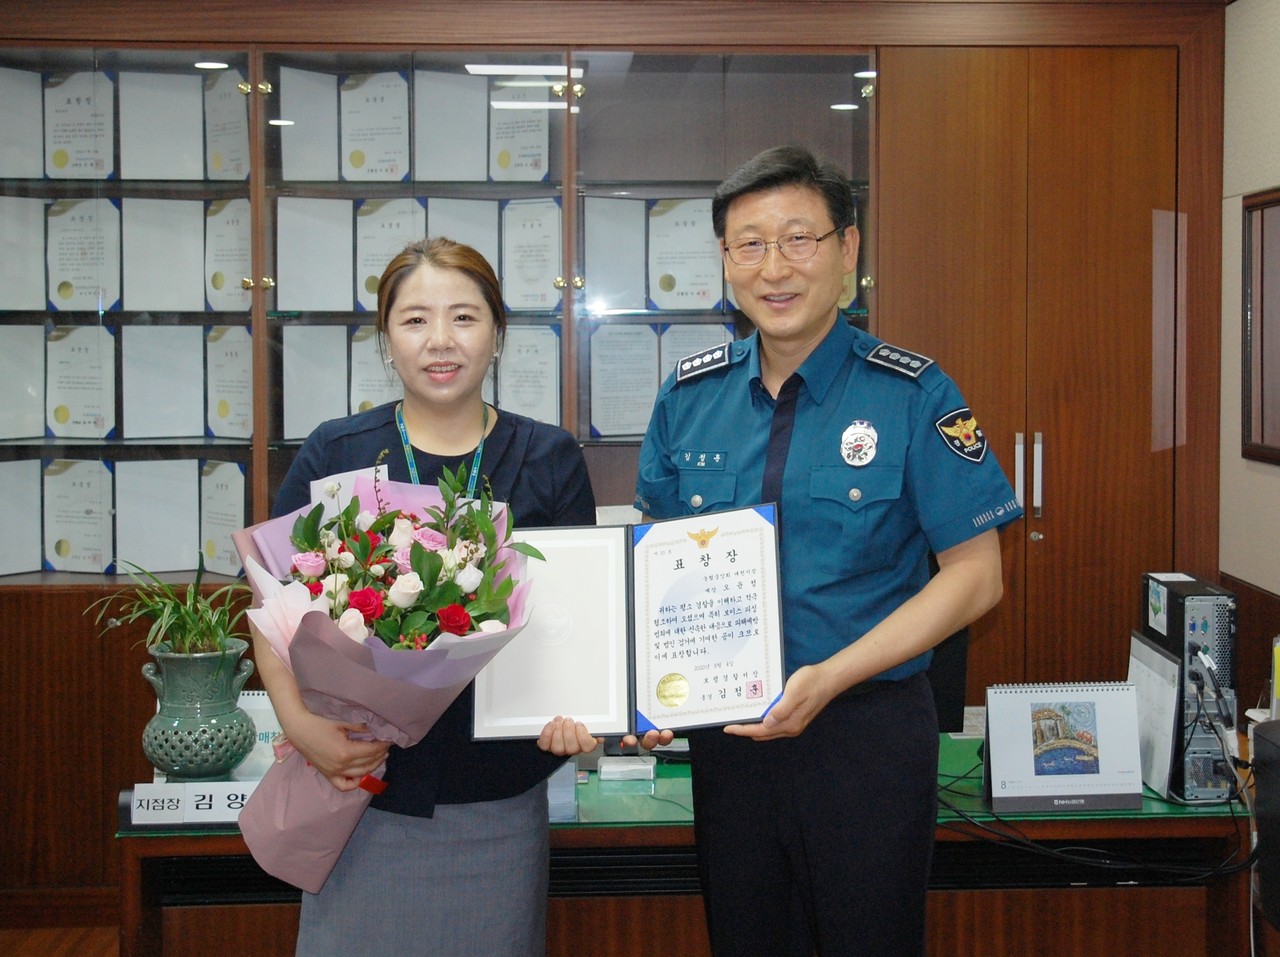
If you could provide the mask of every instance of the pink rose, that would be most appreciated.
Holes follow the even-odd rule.
[[[321,552],[309,551],[292,555],[292,563],[294,568],[301,576],[309,578],[318,578],[327,572],[328,565],[325,555]]]
[[[447,539],[443,534],[433,528],[423,527],[414,530],[413,538],[429,551],[440,551],[446,547]]]
[[[437,613],[437,618],[441,631],[459,636],[467,634],[471,626],[471,617],[463,606],[456,604],[452,604],[442,607]]]
[[[348,607],[359,611],[362,615],[366,624],[371,624],[382,616],[384,609],[383,597],[380,592],[370,587],[353,590],[348,597]]]
[[[392,556],[393,560],[401,574],[407,574],[412,571],[411,558],[411,545],[407,545],[396,549]]]

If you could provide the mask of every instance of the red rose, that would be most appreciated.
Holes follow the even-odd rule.
[[[319,597],[323,592],[323,583],[320,581],[312,581],[304,583],[306,586],[310,594],[314,597]]]
[[[383,595],[371,587],[367,587],[350,592],[348,599],[348,605],[361,613],[366,624],[370,625],[383,615],[384,608]]]
[[[451,604],[440,609],[437,613],[437,617],[441,631],[461,636],[467,634],[471,627],[471,617],[463,606],[456,604]]]

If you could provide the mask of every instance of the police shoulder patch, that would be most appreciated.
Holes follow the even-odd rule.
[[[984,459],[988,446],[984,432],[978,424],[976,418],[968,407],[963,407],[944,414],[935,421],[935,428],[949,449],[963,459],[970,462],[979,463]]]
[[[899,372],[912,378],[917,378],[930,366],[934,364],[933,359],[883,342],[871,350],[867,356],[867,360]]]
[[[728,366],[730,359],[730,343],[726,342],[683,358],[676,365],[676,382],[684,382],[717,368]]]

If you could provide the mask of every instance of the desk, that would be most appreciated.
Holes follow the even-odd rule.
[[[1235,816],[1222,807],[1174,808],[1149,793],[1141,810],[1083,815],[1072,813],[994,817],[981,802],[977,740],[942,736],[939,773],[940,794],[950,806],[940,809],[930,898],[931,954],[981,957],[1080,954],[1140,955],[1163,952],[1220,957],[1248,955],[1249,871],[1214,876],[1211,867],[1247,853],[1249,826],[1241,808]],[[595,774],[578,787],[578,820],[552,826],[552,877],[548,919],[548,956],[581,952],[582,941],[590,938],[595,956],[674,952],[689,957],[708,953],[694,866],[690,785],[687,766],[664,765],[655,782],[600,782]],[[127,826],[127,814],[121,826],[121,957],[160,955],[166,922],[163,912],[217,904],[217,888],[192,903],[173,898],[173,868],[198,870],[202,862],[237,863],[236,892],[251,891],[244,904],[268,904],[246,925],[266,949],[254,952],[244,939],[231,945],[238,955],[276,954],[295,931],[297,891],[264,877],[252,862],[236,830],[162,833]],[[1157,864],[1165,870],[1109,870],[1031,854],[989,841],[990,828],[1056,849],[1083,845]],[[234,922],[219,917],[220,937]],[[1201,871],[1198,875],[1173,875],[1181,868]],[[226,903],[243,903],[228,893]]]

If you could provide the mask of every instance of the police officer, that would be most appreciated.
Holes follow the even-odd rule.
[[[784,647],[788,678],[783,695],[761,723],[690,732],[696,836],[709,933],[717,955],[919,955],[925,950],[925,898],[935,830],[938,726],[926,670],[933,645],[993,608],[1003,592],[998,529],[1022,513],[973,412],[934,361],[854,329],[838,310],[846,276],[855,270],[859,242],[851,190],[841,171],[798,147],[778,147],[755,156],[724,179],[712,202],[713,225],[737,304],[755,326],[755,335],[682,360],[660,390],[640,455],[636,506],[654,519],[689,515],[766,502],[778,502]]]

